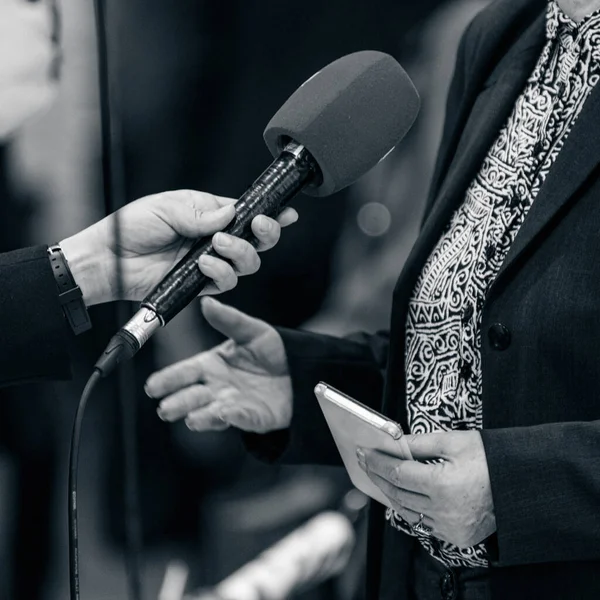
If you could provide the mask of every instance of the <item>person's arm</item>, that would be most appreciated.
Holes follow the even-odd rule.
[[[129,204],[119,211],[61,242],[60,247],[74,283],[70,290],[81,293],[81,312],[87,306],[117,300],[141,301],[187,252],[197,238],[211,235],[213,248],[220,257],[200,257],[197,267],[213,281],[202,293],[217,294],[236,287],[238,276],[255,273],[261,264],[257,252],[272,248],[278,241],[281,227],[293,223],[298,217],[293,209],[286,209],[276,221],[261,215],[252,220],[252,231],[258,242],[258,249],[243,239],[220,232],[235,215],[234,200],[188,190],[182,190],[145,197]],[[60,277],[61,269],[52,268],[47,247],[34,247],[0,255],[0,386],[41,379],[64,379],[70,376],[69,358],[66,350],[70,330],[60,300],[56,274]],[[117,282],[117,263],[121,265],[122,285]],[[118,218],[120,234],[118,241],[115,237],[115,222]]]
[[[59,302],[56,285],[48,257],[47,247],[38,246],[0,254],[0,385],[18,384],[34,380],[53,379],[66,379],[70,377],[70,362],[66,347],[71,334]]]
[[[376,409],[380,408],[383,386],[383,372],[387,359],[387,334],[359,335],[344,339],[292,330],[277,329],[267,323],[214,300],[204,299],[202,309],[207,322],[229,339],[216,347],[164,368],[149,377],[145,389],[150,398],[159,400],[158,416],[169,423],[185,418],[186,425],[193,431],[215,431],[232,426],[242,431],[248,449],[263,460],[323,464],[339,464],[340,458],[312,389],[322,380]]]
[[[376,410],[380,410],[383,392],[384,372],[387,360],[388,344],[388,335],[386,331],[374,335],[358,334],[343,338],[286,329],[277,329],[284,343],[292,384],[294,409],[290,428],[262,435],[245,433],[244,440],[246,447],[256,456],[263,460],[271,462],[329,464],[340,464],[341,459],[313,391],[316,384],[323,381]]]
[[[490,477],[497,528],[497,556],[492,557],[499,566],[505,566],[534,563],[600,559],[600,519],[597,512],[600,502],[600,421],[547,424],[529,427],[498,429],[485,429],[481,431]]]

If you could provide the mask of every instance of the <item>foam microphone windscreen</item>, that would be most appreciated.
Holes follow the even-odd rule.
[[[321,168],[322,180],[304,189],[310,195],[327,196],[351,184],[373,167],[395,147],[410,129],[417,116],[420,102],[418,94],[411,80],[399,63],[390,55],[375,51],[361,51],[340,58],[318,72],[297,89],[273,117],[265,129],[264,138],[271,153],[276,157],[290,139],[306,147]]]

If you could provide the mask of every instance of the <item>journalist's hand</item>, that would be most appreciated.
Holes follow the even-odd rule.
[[[400,460],[375,450],[361,449],[357,452],[360,464],[372,480],[390,500],[395,510],[410,524],[418,523],[420,514],[424,515],[424,524],[432,529],[432,535],[462,548],[472,546],[484,540],[496,530],[494,508],[489,475],[483,443],[479,431],[453,431],[405,436],[415,461]],[[440,461],[432,464],[421,462],[432,460]]]
[[[161,399],[157,414],[165,421],[174,421],[184,418],[188,427],[194,431],[221,430],[231,425],[246,431],[260,433],[289,427],[292,415],[292,388],[284,345],[278,332],[265,322],[246,315],[211,298],[205,298],[202,302],[203,315],[211,325],[230,339],[214,348],[168,367],[150,376],[146,384],[146,392],[151,398]]]
[[[152,195],[128,204],[124,208],[60,243],[77,283],[82,290],[85,303],[91,305],[120,299],[142,300],[189,249],[197,238],[213,234],[212,243],[217,253],[232,263],[213,257],[204,256],[199,259],[199,269],[215,282],[204,290],[204,294],[220,293],[235,288],[238,276],[252,274],[260,268],[260,260],[256,249],[247,241],[222,233],[215,233],[225,228],[235,215],[234,200],[196,191],[182,190]],[[252,223],[253,232],[260,242],[258,252],[271,248],[279,241],[281,227],[294,223],[298,214],[292,209],[286,209],[276,221],[263,215],[255,218]],[[117,261],[120,260],[124,288],[119,291]],[[120,239],[115,239],[115,219],[119,223]]]

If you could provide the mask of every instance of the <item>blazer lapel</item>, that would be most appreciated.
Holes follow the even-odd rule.
[[[578,190],[593,173],[600,161],[600,90],[597,84],[586,101],[581,112],[538,194],[533,203],[509,251],[493,287],[495,291],[497,285],[527,248],[551,223],[561,208],[571,200],[576,200],[575,196]]]
[[[467,189],[477,174],[487,153],[513,110],[515,102],[524,87],[538,59],[544,41],[539,28],[543,26],[543,21],[537,21],[534,39],[526,36],[517,44],[507,60],[500,65],[484,85],[483,91],[478,95],[473,105],[447,176],[438,194],[438,198],[424,224],[417,246],[422,246],[423,251],[428,255],[431,250],[431,243],[437,241],[453,213],[464,200]]]
[[[503,4],[499,2],[496,12],[491,8],[483,14],[478,34],[473,33],[469,36],[477,41],[460,49],[453,86],[457,86],[460,91],[460,101],[448,107],[444,135],[431,185],[430,193],[426,206],[425,215],[429,213],[431,207],[438,198],[442,182],[448,180],[448,169],[454,158],[459,140],[464,138],[466,124],[477,96],[498,79],[504,68],[525,51],[543,44],[545,33],[546,0],[514,0]],[[462,61],[469,62],[468,72],[465,71]],[[452,101],[453,88],[448,99]]]

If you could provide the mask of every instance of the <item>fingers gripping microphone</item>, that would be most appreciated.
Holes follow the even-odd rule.
[[[299,191],[316,196],[326,196],[345,188],[371,169],[397,145],[412,126],[419,109],[419,99],[416,89],[402,67],[389,55],[374,51],[362,51],[342,57],[315,74],[294,93],[271,119],[264,132],[264,139],[275,160],[258,178],[235,205],[236,215],[224,232],[257,243],[251,229],[252,218],[260,214],[276,217]],[[198,268],[197,259],[204,254],[217,256],[211,244],[211,236],[199,240],[143,301],[140,309],[111,340],[95,367],[105,376],[120,362],[133,356],[160,326],[164,326],[197,296],[210,281]]]

